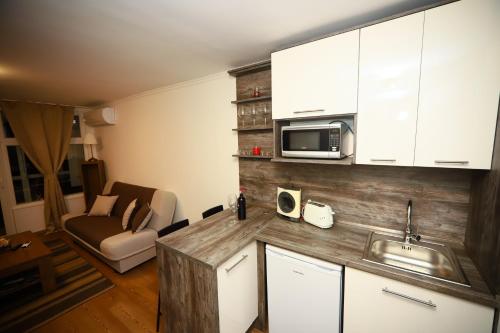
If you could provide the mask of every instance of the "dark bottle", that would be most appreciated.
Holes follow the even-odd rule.
[[[240,196],[239,196],[237,201],[238,203],[238,219],[241,220],[245,220],[246,218],[246,200],[243,194],[243,192],[240,192]]]

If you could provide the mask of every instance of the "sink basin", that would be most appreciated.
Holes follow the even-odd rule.
[[[449,247],[444,245],[420,241],[409,244],[405,244],[401,238],[372,232],[368,237],[363,257],[363,260],[399,269],[466,286],[469,286],[456,257]]]

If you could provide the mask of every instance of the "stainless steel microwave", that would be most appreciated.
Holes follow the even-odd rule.
[[[315,123],[285,126],[281,127],[281,137],[282,157],[309,158],[341,159],[347,156],[345,140],[348,129],[347,123],[342,122],[333,122],[320,124]]]

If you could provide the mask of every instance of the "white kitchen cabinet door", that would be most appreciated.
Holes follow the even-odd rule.
[[[217,279],[219,314],[219,321],[220,333],[242,333],[246,332],[258,315],[258,296],[257,263],[257,249],[256,242],[252,242],[239,252],[218,267],[217,272]]]
[[[481,305],[390,279],[350,268],[346,268],[344,298],[344,333],[372,332],[377,333],[399,333],[403,331],[407,333],[441,333],[445,332],[462,333],[491,333],[493,324],[494,309]]]
[[[497,117],[500,86],[500,0],[463,0],[425,11],[425,17],[419,103],[415,158],[415,166],[450,167],[482,169],[490,169]]]
[[[279,119],[354,113],[357,112],[358,62],[359,54],[359,29],[349,32],[337,35],[277,52],[272,54],[272,97],[273,119]]]
[[[360,58],[359,91],[357,129],[356,164],[374,164],[408,166],[413,166],[418,103],[418,96],[424,17],[424,12],[414,14],[361,29],[360,40]]]

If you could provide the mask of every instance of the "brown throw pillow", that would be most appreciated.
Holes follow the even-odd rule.
[[[132,222],[132,233],[134,233],[140,231],[146,227],[150,220],[153,212],[148,203],[146,203],[141,206],[137,211],[133,217]]]

